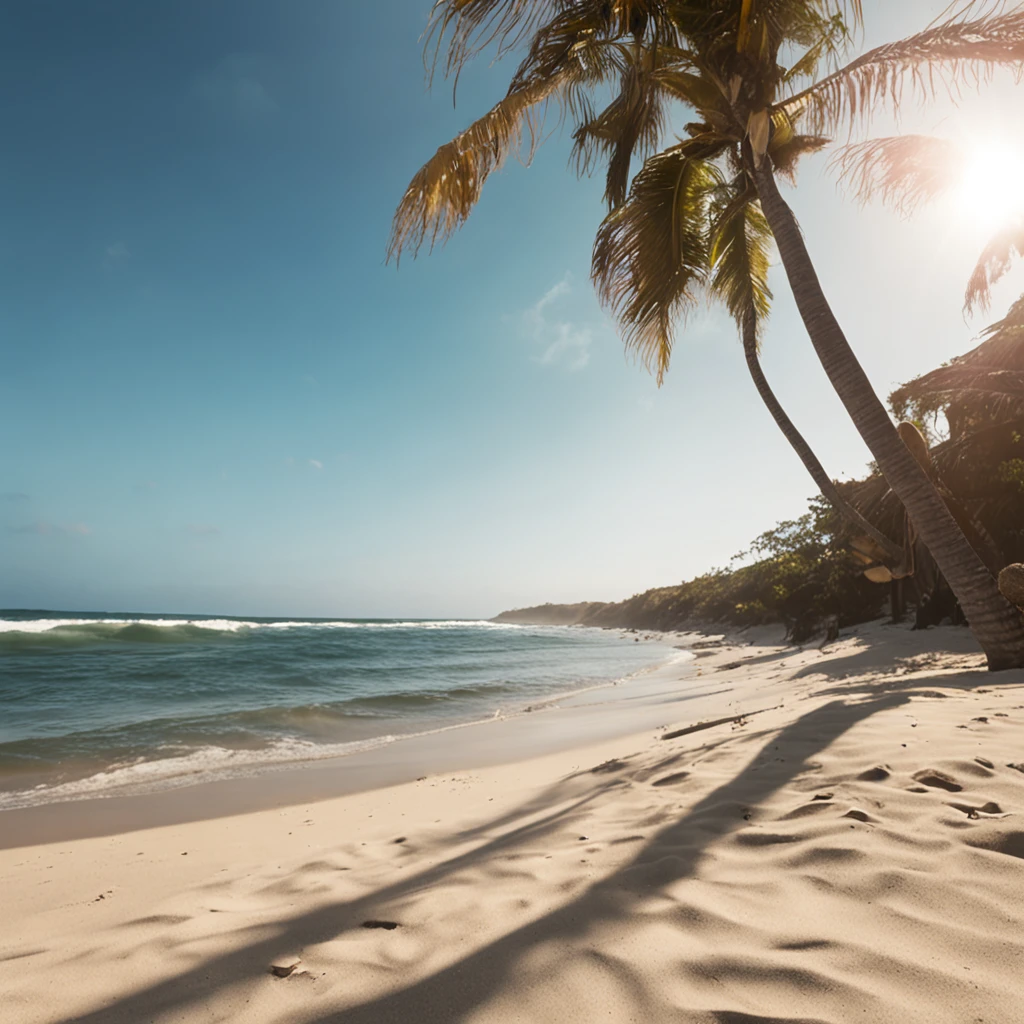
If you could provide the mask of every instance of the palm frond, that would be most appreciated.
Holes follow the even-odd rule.
[[[803,156],[819,151],[829,145],[831,141],[828,137],[814,135],[792,135],[791,137],[778,143],[773,139],[769,152],[776,172],[795,184],[796,167],[799,161]]]
[[[770,311],[772,296],[768,283],[768,275],[772,246],[772,234],[755,195],[734,189],[712,202],[709,253],[711,271],[710,293],[723,301],[736,321],[741,324],[748,310],[753,310],[758,334]]]
[[[499,56],[514,49],[557,13],[565,5],[559,0],[436,0],[424,36],[424,56],[431,74],[440,66],[445,76],[457,75],[465,63],[477,53],[493,44],[497,47]]]
[[[479,198],[486,178],[503,164],[509,154],[518,148],[529,160],[537,144],[542,119],[536,109],[550,99],[562,85],[558,77],[535,82],[509,95],[454,139],[443,145],[413,178],[394,215],[386,260],[398,259],[406,249],[416,253],[428,239],[430,247],[448,238],[465,222]]]
[[[950,140],[929,136],[908,134],[881,138],[842,147],[830,161],[830,167],[838,172],[839,182],[864,204],[879,195],[883,202],[903,214],[910,214],[918,205],[932,200],[956,186],[962,179],[965,163],[965,153],[962,147]]]
[[[534,33],[528,50],[512,78],[509,91],[517,91],[533,81],[548,78],[571,67],[573,88],[568,97],[568,105],[575,116],[578,112],[575,108],[582,88],[621,77],[631,62],[629,48],[617,40],[617,32],[609,30],[608,18],[601,4],[587,0],[582,3],[569,4]]]
[[[1024,219],[1020,219],[1000,231],[985,247],[969,280],[965,296],[965,310],[970,314],[977,306],[984,310],[989,307],[992,287],[1009,269],[1015,254],[1024,257]]]
[[[944,89],[955,96],[962,84],[980,84],[997,66],[1009,66],[1019,72],[1024,62],[1024,9],[1018,7],[1011,11],[965,20],[962,16],[947,20],[903,40],[874,48],[815,84],[777,104],[792,115],[802,113],[814,133],[833,136],[845,125],[851,128],[860,120],[883,105],[898,110],[908,87],[920,99],[928,99]]]
[[[611,210],[626,201],[631,163],[634,156],[644,159],[653,153],[664,132],[667,112],[659,80],[653,73],[653,53],[637,55],[623,70],[619,94],[603,112],[579,125],[574,134],[573,155],[579,174],[587,173],[600,157],[607,157],[607,170],[605,200]]]
[[[676,320],[694,304],[708,272],[707,208],[711,191],[721,183],[721,175],[708,159],[715,148],[698,140],[690,140],[649,158],[634,179],[626,202],[607,217],[599,228],[593,252],[592,275],[601,301],[618,321],[627,349],[636,353],[646,366],[655,371],[660,385],[669,366]]]

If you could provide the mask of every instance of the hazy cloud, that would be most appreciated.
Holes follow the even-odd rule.
[[[0,501],[13,504],[24,503],[30,501],[30,497],[27,493],[21,492],[0,492]]]
[[[9,532],[17,534],[44,536],[64,535],[69,536],[89,536],[92,532],[91,528],[83,523],[57,524],[42,520],[37,520],[32,523],[9,527]]]
[[[571,279],[569,274],[552,287],[532,306],[523,313],[524,327],[540,351],[532,358],[542,365],[558,365],[570,371],[582,370],[589,363],[592,334],[589,327],[579,326],[557,316],[553,310],[559,299],[571,293]]]
[[[157,489],[157,485],[155,481],[142,481],[134,485],[135,492],[140,493],[151,493]]]
[[[222,535],[219,527],[207,524],[188,524],[185,528],[185,532],[194,537],[213,537]]]
[[[310,458],[308,461],[309,465],[318,470],[323,470],[323,463],[319,460]]]
[[[194,93],[207,105],[217,113],[247,120],[256,120],[272,114],[279,110],[279,105],[265,84],[266,69],[264,59],[258,55],[238,53],[226,56],[211,68],[195,77],[193,84]]]

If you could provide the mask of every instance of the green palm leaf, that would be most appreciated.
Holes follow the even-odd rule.
[[[696,302],[695,296],[708,274],[707,208],[713,189],[721,184],[721,176],[709,159],[715,155],[714,146],[691,140],[648,159],[634,179],[627,201],[605,219],[598,231],[593,253],[592,274],[601,301],[619,321],[627,349],[634,351],[662,382],[670,361],[675,323]]]

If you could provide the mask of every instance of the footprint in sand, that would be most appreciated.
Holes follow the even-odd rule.
[[[925,786],[943,789],[950,792],[959,792],[964,788],[957,781],[947,774],[937,769],[924,769],[914,774],[912,778]]]

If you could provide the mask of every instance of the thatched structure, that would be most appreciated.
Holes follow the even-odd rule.
[[[942,412],[949,426],[949,436],[929,449],[930,465],[926,467],[970,542],[995,575],[1009,563],[1024,562],[1024,297],[1020,298],[1003,319],[985,330],[982,342],[970,352],[901,386],[889,398],[897,417],[926,425]],[[841,485],[842,495],[883,532],[906,543],[907,529],[903,507],[880,475],[874,474],[864,480]],[[943,589],[926,552],[918,546],[908,560],[918,578],[919,604]]]

